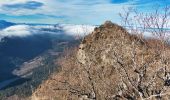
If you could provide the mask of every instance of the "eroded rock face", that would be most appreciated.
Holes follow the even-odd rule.
[[[97,28],[95,28],[94,32],[83,39],[82,43],[80,44],[79,49],[77,53],[77,58],[79,62],[85,65],[88,63],[93,62],[99,63],[101,66],[101,62],[104,65],[110,64],[111,66],[113,63],[113,57],[111,55],[112,52],[114,47],[119,46],[123,40],[126,43],[131,40],[125,39],[124,38],[125,36],[130,39],[128,36],[128,34],[125,29],[122,28],[122,27],[112,23],[113,22],[107,21],[106,20],[105,24],[104,24]],[[129,45],[131,45],[130,42]]]
[[[77,53],[77,57],[79,62],[83,64],[86,64],[87,63],[87,59],[88,59],[86,56],[86,54],[84,50],[83,50],[85,46],[84,44],[80,44],[79,49]]]

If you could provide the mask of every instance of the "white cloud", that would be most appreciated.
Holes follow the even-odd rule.
[[[1,0],[0,2],[0,6],[4,5],[5,4],[12,4],[19,3],[23,3],[27,1],[30,1],[28,0]]]
[[[50,25],[38,25],[34,26],[30,25],[17,25],[11,26],[7,28],[0,31],[0,39],[2,39],[4,37],[14,37],[12,36],[20,37],[24,37],[37,34],[46,34],[44,33],[53,34],[57,34],[55,35],[60,34],[74,36],[82,36],[86,35],[90,33],[94,30],[95,26],[87,25],[79,25],[63,24],[58,26]]]
[[[0,30],[0,38],[6,37],[6,36],[10,37],[15,36],[22,37],[26,36],[31,35],[30,28],[28,25],[14,25],[16,26],[11,26],[7,28],[2,30],[1,32]]]
[[[78,35],[82,36],[86,35],[90,33],[94,30],[95,26],[87,25],[61,25],[62,29],[65,33],[66,34],[73,36],[77,36]]]
[[[17,3],[22,2],[33,1],[40,2],[44,4],[43,6],[39,8],[34,10],[26,9],[19,9],[15,11],[9,10],[11,9],[7,10],[0,9],[0,13],[2,13],[8,15],[13,15],[17,16],[26,15],[33,15],[40,14],[56,16],[66,16],[66,17],[63,23],[74,23],[78,24],[82,23],[87,24],[100,24],[104,21],[109,19],[110,20],[112,19],[113,21],[118,22],[117,20],[119,16],[118,17],[118,13],[122,11],[121,9],[124,7],[130,7],[131,5],[131,0],[129,0],[129,2],[119,4],[115,4],[111,3],[111,0],[71,0],[13,0],[6,0],[0,2],[0,5],[8,4],[9,3],[10,5],[10,1],[12,1],[12,3]]]
[[[113,22],[120,23],[120,19],[118,15],[118,13],[122,12],[122,8],[132,7],[141,9],[145,11],[153,10],[152,6],[157,4],[155,3],[157,3],[163,6],[163,5],[167,5],[169,2],[169,0],[123,0],[123,2],[122,2],[118,0],[1,0],[0,3],[0,10],[0,14],[5,14],[11,16],[15,16],[30,15],[32,16],[38,14],[42,14],[42,17],[38,20],[34,19],[35,22],[39,22],[44,23],[42,22],[48,23],[48,20],[54,20],[53,24],[54,23],[60,22],[63,23],[73,23],[78,24],[82,23],[87,24],[100,24],[104,22],[106,20],[112,20]],[[34,1],[38,2],[43,3],[43,6],[39,7],[38,8],[33,10],[29,9],[18,9],[14,11],[11,9],[6,10],[2,9],[1,8],[3,5],[10,4],[24,3],[29,1]],[[67,18],[57,18],[51,17],[50,16],[64,16]],[[33,19],[30,18],[31,22],[33,22]],[[49,23],[52,23],[52,21],[49,21]],[[17,20],[22,20],[18,18]],[[24,21],[26,19],[23,19],[23,23]],[[43,16],[44,14],[46,17],[44,17]],[[48,18],[47,18],[48,15],[50,17]]]

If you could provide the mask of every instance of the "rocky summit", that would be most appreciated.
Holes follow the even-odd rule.
[[[36,91],[32,94],[32,100],[138,100],[151,99],[153,100],[162,98],[164,100],[168,100],[170,90],[169,85],[170,87],[170,73],[170,50],[169,45],[164,42],[160,40],[152,39],[145,39],[139,36],[130,34],[122,27],[107,20],[103,25],[95,28],[93,32],[85,37],[84,38],[78,48],[73,48],[72,50],[68,50],[63,57],[56,61],[60,66],[59,71],[51,76],[48,80],[42,83]]]

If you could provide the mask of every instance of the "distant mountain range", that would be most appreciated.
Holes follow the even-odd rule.
[[[6,28],[10,26],[17,25],[15,23],[4,21],[6,20],[0,20],[0,29],[2,29]]]

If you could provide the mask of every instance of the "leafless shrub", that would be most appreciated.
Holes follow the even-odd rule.
[[[130,66],[123,63],[125,62],[122,58],[123,55],[117,55],[117,52],[114,53],[114,57],[116,58],[116,61],[119,65],[119,67],[116,67],[118,72],[119,72],[122,77],[122,84],[126,84],[126,86],[133,90],[129,92],[129,89],[122,89],[124,87],[121,87],[123,94],[124,92],[129,97],[135,99],[139,98],[138,97],[142,100],[157,98],[161,98],[170,95],[169,87],[170,79],[169,81],[170,76],[169,75],[170,71],[168,67],[170,66],[169,61],[169,48],[168,44],[169,40],[169,33],[170,32],[165,29],[169,28],[170,9],[169,7],[165,7],[165,8],[161,10],[157,8],[154,13],[141,13],[136,10],[132,9],[125,10],[125,14],[120,14],[121,18],[123,19],[124,25],[124,26],[128,26],[129,30],[130,30],[131,34],[137,34],[139,38],[143,41],[143,37],[145,33],[149,31],[153,36],[154,39],[149,39],[145,41],[145,46],[140,51],[137,45],[136,44],[140,41],[133,41],[132,44],[131,56],[130,58],[133,64],[131,66],[132,70],[130,72],[127,67],[127,66],[131,67]],[[149,46],[150,51],[149,51],[144,48],[149,48],[147,47]],[[147,61],[146,56],[147,58],[147,56],[150,56]],[[151,53],[149,54],[145,54],[146,52]],[[155,35],[156,38],[154,38]]]

